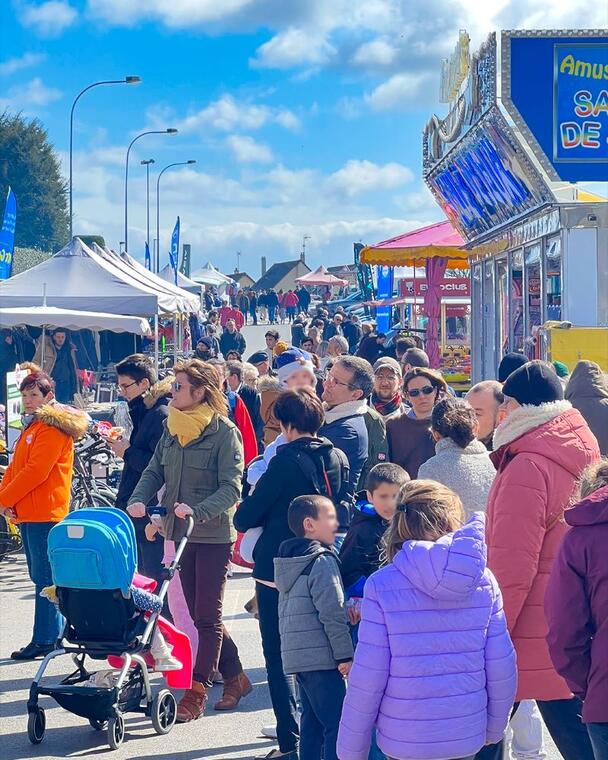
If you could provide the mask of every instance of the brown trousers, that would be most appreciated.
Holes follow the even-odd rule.
[[[194,679],[207,687],[211,687],[213,674],[218,668],[225,680],[237,676],[242,670],[237,647],[222,622],[223,597],[231,553],[231,544],[211,544],[189,543],[185,548],[181,561],[180,577],[185,598],[193,621],[199,635],[198,650],[194,655]]]

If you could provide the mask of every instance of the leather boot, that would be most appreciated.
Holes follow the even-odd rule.
[[[245,673],[243,671],[235,677],[225,680],[222,699],[215,704],[214,709],[217,711],[228,711],[234,709],[238,704],[242,698],[251,693],[253,686]]]
[[[203,715],[208,698],[207,691],[204,685],[199,682],[193,681],[191,688],[186,691],[177,706],[177,722],[184,723],[197,719]]]

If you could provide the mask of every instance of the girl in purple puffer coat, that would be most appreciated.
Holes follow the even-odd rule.
[[[398,509],[385,538],[389,564],[372,575],[365,586],[359,637],[342,716],[337,746],[340,760],[366,760],[372,731],[376,726],[378,747],[392,760],[450,760],[473,757],[485,744],[499,742],[506,727],[516,691],[515,653],[506,627],[500,591],[492,573],[487,569],[483,513],[475,513],[463,527],[463,505],[456,494],[434,481],[419,480],[405,484],[400,493]]]

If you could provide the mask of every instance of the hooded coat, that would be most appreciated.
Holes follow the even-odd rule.
[[[557,670],[566,680],[570,688],[583,702],[582,716],[585,723],[608,723],[608,564],[606,560],[608,543],[608,486],[592,493],[565,513],[565,520],[572,528],[566,535],[552,570],[545,599],[545,609],[549,626],[547,639],[551,658]]]
[[[85,434],[88,424],[87,414],[68,406],[54,403],[44,405],[37,409],[30,424],[24,428],[16,444],[13,457],[0,483],[0,505],[14,508],[18,522],[59,522],[68,515],[71,494],[74,454],[74,442]]]
[[[608,455],[608,380],[597,363],[590,361],[582,360],[577,363],[566,387],[565,397],[582,415],[596,437],[603,457]]]
[[[543,604],[549,575],[567,530],[563,516],[581,472],[600,457],[597,442],[581,415],[565,400],[536,406],[526,405],[513,411],[495,431],[492,458],[498,472],[488,498],[486,530],[488,565],[498,580],[503,596],[508,627],[517,652],[518,670],[517,700],[530,699],[547,700],[568,699],[572,692],[553,666],[546,641],[547,625]]]
[[[350,596],[361,596],[365,580],[381,567],[382,539],[388,527],[389,523],[382,518],[368,501],[366,492],[362,491],[357,496],[351,523],[339,553],[341,572],[345,588]]]
[[[156,447],[163,433],[164,428],[163,424],[168,414],[168,406],[171,396],[171,384],[174,378],[170,376],[153,385],[146,394],[141,395],[129,402],[129,414],[134,425],[129,440],[130,444],[124,454],[124,465],[115,504],[117,508],[126,510],[128,501],[140,478],[153,456]],[[132,518],[136,525],[141,525],[141,530],[147,523],[149,518]],[[156,495],[151,501],[157,502]]]
[[[289,527],[287,517],[289,503],[298,496],[315,493],[314,486],[309,477],[299,465],[295,454],[300,453],[307,455],[320,467],[322,462],[329,479],[333,493],[339,493],[341,488],[341,463],[330,441],[322,438],[305,437],[278,447],[274,456],[270,459],[266,470],[256,483],[254,491],[243,500],[234,518],[236,530],[243,533],[252,528],[262,527],[263,531],[256,543],[253,552],[254,565],[253,578],[270,583],[274,582],[274,571],[273,560],[277,555],[282,542],[294,537]]]
[[[283,666],[285,674],[290,674],[335,669],[339,663],[350,661],[353,656],[353,647],[348,625],[338,560],[334,552],[316,541],[304,538],[293,538],[282,543],[279,549],[279,557],[274,559],[275,582],[279,593],[279,625]]]
[[[500,741],[507,724],[514,697],[516,677],[515,655],[507,630],[498,583],[486,566],[483,514],[478,513],[464,527],[435,541],[407,541],[391,563],[371,576],[366,583],[359,637],[342,716],[337,745],[339,760],[366,760],[373,728],[375,724],[378,748],[389,757],[426,760],[467,757],[479,751],[486,744]]]

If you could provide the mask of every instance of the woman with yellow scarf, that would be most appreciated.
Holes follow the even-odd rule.
[[[185,517],[193,515],[195,527],[182,557],[180,577],[190,613],[198,631],[199,641],[196,653],[192,687],[186,691],[178,706],[178,721],[186,723],[203,715],[213,674],[218,666],[224,678],[224,697],[215,708],[220,709],[236,706],[240,698],[251,691],[251,685],[243,671],[236,646],[222,623],[222,602],[232,545],[237,538],[232,523],[236,503],[239,499],[243,472],[243,448],[240,432],[228,418],[227,402],[220,388],[220,379],[214,366],[193,358],[177,365],[166,427],[153,456],[129,500],[128,512],[134,517],[145,516],[145,506],[164,485],[161,503],[168,511],[163,520],[163,533],[168,540],[179,541],[185,534]]]

